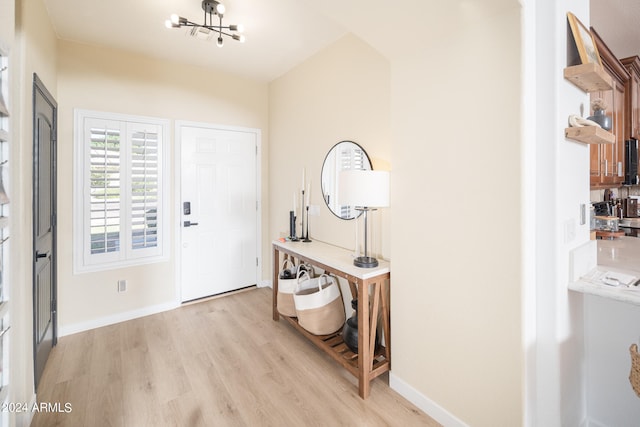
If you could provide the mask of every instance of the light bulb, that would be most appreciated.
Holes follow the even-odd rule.
[[[244,32],[244,26],[241,24],[237,25],[230,25],[229,28],[232,31],[236,31],[240,33]]]
[[[222,3],[218,3],[216,6],[216,10],[217,14],[222,15],[225,13],[225,7]]]
[[[223,47],[223,40],[221,36],[219,36],[217,40],[217,46],[219,47]]]
[[[173,24],[171,20],[169,19],[168,18],[165,22],[165,27],[168,28],[172,28],[173,26]]]
[[[235,40],[240,41],[238,42],[244,43],[245,41],[245,36],[243,35],[233,34],[232,37]]]
[[[172,14],[170,18],[172,23],[178,25],[180,24],[180,17],[176,14]]]

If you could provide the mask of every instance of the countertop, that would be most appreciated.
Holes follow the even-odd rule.
[[[599,296],[640,306],[640,286],[615,286],[604,284],[596,276],[607,276],[606,272],[612,276],[621,275],[632,276],[640,280],[640,238],[623,236],[612,240],[595,240],[597,247],[596,251],[597,255],[596,265],[591,265],[583,260],[577,261],[572,259],[572,269],[583,270],[578,272],[576,280],[569,283],[569,289],[575,291]],[[576,252],[585,250],[580,248]],[[588,248],[589,244],[584,246]]]

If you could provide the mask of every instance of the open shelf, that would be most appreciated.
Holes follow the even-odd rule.
[[[291,317],[280,315],[280,317],[288,321],[291,325],[310,340],[314,344],[325,352],[357,378],[359,377],[358,364],[358,354],[351,351],[343,341],[341,330],[329,335],[313,335],[300,326],[296,317]],[[370,379],[372,379],[389,370],[389,361],[385,356],[385,347],[381,345],[375,349]]]
[[[582,127],[570,127],[565,129],[565,137],[569,139],[587,144],[613,144],[615,141],[615,135],[597,126],[586,126]]]
[[[590,63],[567,67],[564,70],[564,78],[568,80],[579,88],[588,93],[604,90],[610,90],[613,88],[611,76],[605,72],[601,66],[591,63]]]

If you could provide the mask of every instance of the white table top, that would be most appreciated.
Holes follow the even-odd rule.
[[[282,242],[278,240],[274,240],[273,245],[280,249],[295,253],[333,268],[360,279],[367,279],[390,272],[390,262],[379,259],[379,267],[369,268],[356,267],[353,263],[354,255],[352,251],[322,242],[315,240],[311,242]]]

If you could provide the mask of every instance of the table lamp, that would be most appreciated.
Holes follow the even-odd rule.
[[[385,171],[361,170],[348,170],[340,173],[339,184],[339,201],[340,205],[354,206],[356,210],[364,212],[364,256],[356,257],[353,265],[364,268],[372,268],[378,266],[378,260],[374,257],[369,256],[368,245],[368,220],[367,216],[369,211],[373,211],[377,208],[389,206],[389,172]]]

